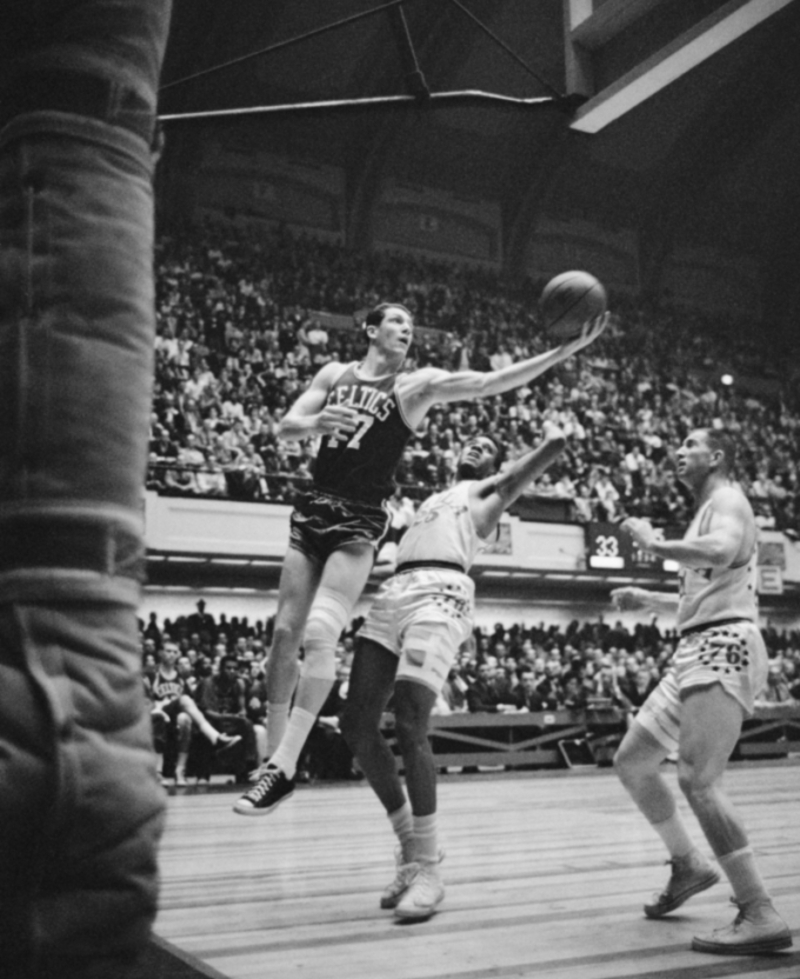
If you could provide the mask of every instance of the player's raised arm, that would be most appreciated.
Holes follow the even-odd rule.
[[[662,540],[657,538],[654,529],[648,521],[637,518],[629,518],[623,522],[622,526],[642,549],[665,559],[671,559],[689,568],[729,567],[734,561],[742,546],[748,520],[748,504],[742,494],[730,487],[723,487],[715,492],[713,497],[711,518],[707,532],[693,540]]]
[[[358,426],[357,414],[353,409],[342,406],[325,404],[330,391],[342,371],[343,365],[337,362],[331,362],[322,367],[313,378],[309,386],[296,400],[279,424],[277,432],[279,438],[289,441],[298,441],[306,438],[324,435],[338,436],[355,432]]]
[[[480,536],[485,538],[494,530],[504,510],[520,496],[529,483],[543,473],[561,453],[566,445],[566,439],[560,428],[551,422],[545,422],[543,426],[543,439],[537,448],[523,455],[503,472],[477,482],[470,488],[470,503],[474,523]]]
[[[604,329],[609,317],[605,314],[587,323],[579,336],[549,351],[498,370],[489,372],[469,371],[450,372],[435,368],[424,368],[414,372],[403,379],[398,388],[406,416],[413,427],[421,421],[425,413],[433,404],[482,398],[504,393],[527,384],[552,367],[565,360],[594,341]]]

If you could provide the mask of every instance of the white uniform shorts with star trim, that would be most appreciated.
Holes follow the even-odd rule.
[[[472,629],[474,610],[474,582],[464,573],[446,569],[423,568],[406,571],[394,576],[382,584],[359,635],[376,643],[398,656],[399,662],[396,677],[421,683],[438,694],[441,690],[461,644],[469,638]]]
[[[768,664],[766,649],[759,628],[755,623],[744,620],[706,628],[681,637],[670,668],[636,715],[636,720],[670,752],[677,751],[683,698],[690,689],[718,684],[731,696],[739,702],[748,716],[753,714],[755,697],[766,683]]]

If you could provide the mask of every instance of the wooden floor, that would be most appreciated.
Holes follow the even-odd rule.
[[[269,979],[502,979],[506,977],[592,979],[768,976],[772,979],[800,978],[800,762],[734,766],[728,774],[727,788],[746,822],[775,903],[794,932],[795,949],[763,958],[704,955],[689,950],[690,938],[732,920],[735,914],[725,882],[697,897],[667,919],[652,922],[642,917],[642,903],[667,880],[661,843],[635,811],[611,770],[446,776],[440,786],[440,836],[447,855],[441,868],[448,892],[439,913],[426,923],[400,924],[377,904],[380,892],[393,876],[393,836],[375,798],[364,783],[305,785],[273,814],[259,818],[238,817],[231,811],[235,791],[172,795],[162,856],[163,892],[156,934],[206,964],[208,976]],[[676,789],[674,769],[666,775]]]

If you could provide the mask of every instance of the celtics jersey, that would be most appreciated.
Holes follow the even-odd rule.
[[[354,409],[358,414],[358,429],[341,437],[323,436],[314,466],[314,486],[318,491],[379,506],[394,490],[393,475],[407,442],[413,433],[402,413],[395,391],[397,373],[372,379],[362,378],[357,362],[347,366],[330,390],[326,403]]]
[[[154,701],[158,703],[166,701],[170,701],[178,699],[185,691],[185,683],[178,673],[174,672],[171,676],[165,676],[160,669],[156,672],[151,684],[151,692]]]

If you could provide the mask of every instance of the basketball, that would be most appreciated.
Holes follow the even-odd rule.
[[[548,282],[542,293],[540,307],[544,328],[548,335],[560,341],[566,341],[576,338],[581,332],[586,322],[604,314],[607,304],[607,295],[604,287],[597,278],[584,271],[567,271],[555,277]]]

